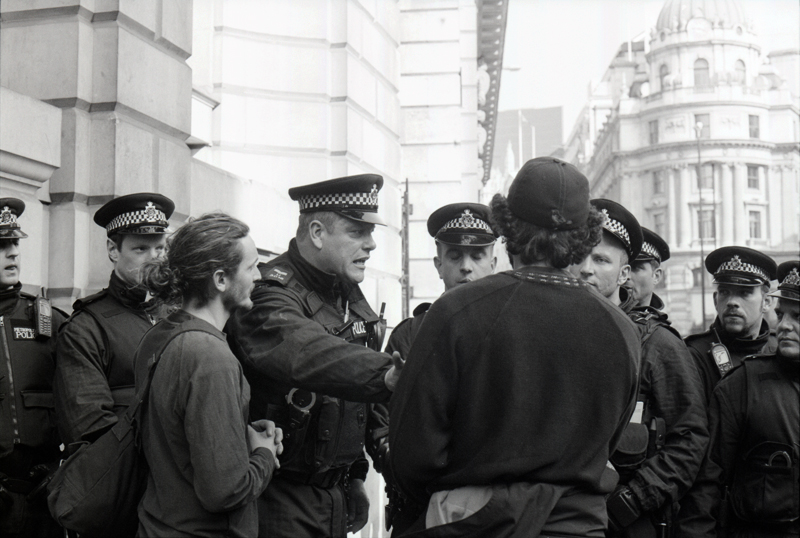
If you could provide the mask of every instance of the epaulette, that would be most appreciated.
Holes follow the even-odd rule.
[[[73,311],[76,312],[82,309],[86,306],[103,298],[107,295],[108,291],[106,288],[94,294],[77,300],[73,304]]]
[[[289,283],[293,276],[293,272],[289,267],[276,265],[271,268],[265,273],[262,271],[262,276],[261,280],[264,282],[274,282],[283,286],[285,286]],[[263,268],[267,270],[267,267]]]
[[[413,310],[413,314],[411,314],[415,317],[420,315],[426,313],[431,306],[431,303],[425,302],[426,303],[421,303]]]
[[[684,338],[684,340],[687,344],[696,340],[707,337],[710,335],[711,331],[703,331],[705,332],[688,335]]]

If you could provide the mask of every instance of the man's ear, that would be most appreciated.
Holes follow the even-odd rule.
[[[772,306],[773,301],[774,299],[773,297],[766,294],[764,294],[762,302],[762,313],[765,313],[769,311]]]
[[[212,281],[215,288],[220,292],[224,292],[226,289],[228,284],[228,280],[224,270],[218,269],[212,274]]]
[[[495,256],[492,258],[491,265],[492,272],[494,272],[495,268],[496,268],[497,260],[496,256]]]
[[[323,223],[318,220],[312,220],[308,225],[309,238],[311,242],[317,249],[321,250],[323,245],[323,238],[327,231]]]
[[[630,274],[631,270],[631,266],[628,264],[624,264],[620,269],[620,271],[617,282],[619,286],[623,285],[628,281]]]
[[[120,253],[116,243],[110,239],[107,239],[107,250],[108,256],[110,260],[113,264],[117,263],[119,259]]]
[[[715,309],[717,308],[718,298],[718,291],[715,290],[712,295],[713,302]]]
[[[658,285],[661,281],[663,277],[664,273],[662,267],[658,267],[654,270],[653,275],[653,281],[654,285]]]
[[[442,262],[438,255],[433,258],[433,262],[438,274],[440,279],[443,279],[442,270],[441,272]]]

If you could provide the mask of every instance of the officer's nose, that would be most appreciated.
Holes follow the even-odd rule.
[[[369,252],[375,249],[377,245],[373,238],[372,233],[369,233],[366,238],[363,247],[362,247],[365,251]]]
[[[469,273],[473,272],[474,268],[473,267],[473,262],[470,257],[465,257],[462,261],[460,269],[461,272],[465,274],[469,274]]]
[[[781,319],[776,327],[776,331],[778,334],[791,332],[793,330],[793,326],[791,322],[790,317],[787,312]]]
[[[11,259],[18,257],[20,252],[18,244],[14,242],[10,242],[9,246],[5,250],[4,248],[5,257]]]

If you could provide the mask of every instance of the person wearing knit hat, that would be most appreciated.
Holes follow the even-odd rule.
[[[23,292],[20,278],[21,262],[21,240],[29,237],[22,229],[19,219],[25,209],[25,203],[18,198],[2,197],[0,201],[0,433],[0,534],[12,538],[33,536],[51,538],[62,536],[62,531],[49,513],[46,487],[48,476],[58,468],[59,461],[66,457],[59,448],[60,443],[52,411],[53,364],[55,360],[55,336],[67,315],[51,305],[48,299]]]
[[[747,356],[716,385],[709,406],[709,429],[711,438],[707,458],[696,484],[699,513],[695,518],[691,536],[707,536],[715,530],[727,536],[755,536],[768,538],[800,535],[800,497],[798,493],[798,469],[800,458],[800,260],[790,260],[777,267],[778,289],[771,294],[777,299],[776,311],[778,318],[776,352]]]
[[[359,286],[366,276],[367,263],[377,246],[372,234],[376,225],[384,225],[378,214],[379,192],[385,180],[377,174],[358,174],[291,188],[288,195],[299,204],[298,229],[286,253],[258,266],[262,276],[251,298],[255,306],[250,311],[236,311],[224,330],[252,388],[251,415],[269,418],[288,433],[281,469],[259,499],[259,537],[322,537],[343,538],[350,532],[358,532],[368,521],[369,501],[364,484],[370,466],[364,453],[369,404],[387,401],[400,373],[401,359],[381,352],[386,321],[372,309]]]
[[[94,213],[94,221],[105,233],[107,255],[113,266],[108,286],[99,292],[75,301],[73,313],[59,333],[54,388],[59,431],[66,446],[76,449],[82,442],[92,442],[114,426],[134,397],[134,377],[133,356],[140,339],[161,317],[158,304],[150,299],[146,289],[140,285],[140,268],[148,261],[162,257],[165,252],[169,221],[175,207],[173,201],[158,193],[142,192],[116,197],[103,205]]]
[[[602,218],[589,204],[588,180],[573,166],[556,158],[542,157],[527,161],[511,184],[507,198],[497,193],[491,201],[490,226],[503,238],[514,270],[487,276],[447,291],[428,309],[391,402],[389,437],[391,467],[399,488],[410,500],[427,508],[408,532],[420,536],[521,536],[556,535],[604,536],[605,526],[606,462],[634,407],[640,349],[638,333],[622,312],[564,269],[583,258],[600,239]],[[493,508],[481,511],[490,499]]]

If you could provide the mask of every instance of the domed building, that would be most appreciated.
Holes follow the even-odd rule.
[[[665,263],[666,277],[659,292],[676,327],[685,335],[709,324],[715,315],[711,297],[711,278],[703,269],[702,260],[711,250],[726,245],[745,245],[767,253],[779,262],[798,255],[800,224],[800,126],[797,121],[800,110],[800,50],[763,52],[752,24],[739,2],[732,0],[667,0],[649,34],[622,45],[601,81],[592,88],[592,94],[565,147],[565,156],[583,169],[590,181],[592,196],[615,199],[630,209],[644,226],[656,231],[669,243],[673,256]]]

